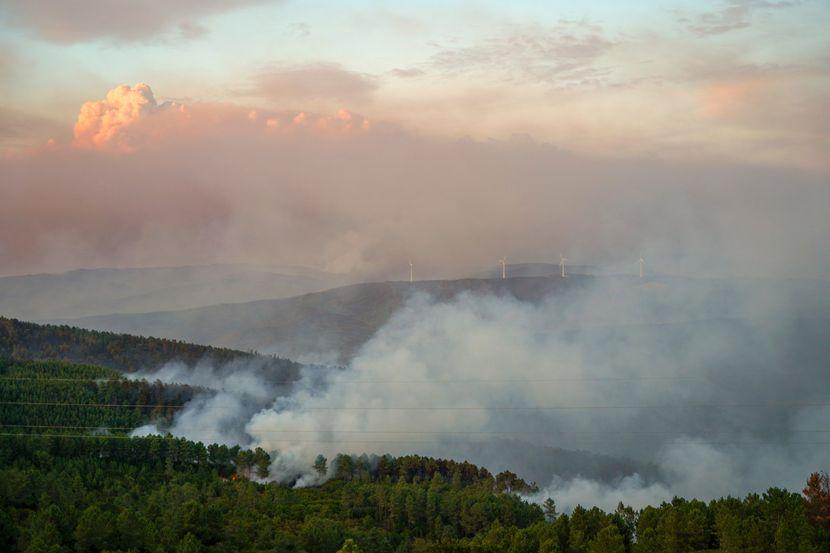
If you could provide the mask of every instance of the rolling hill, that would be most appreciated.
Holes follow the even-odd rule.
[[[215,375],[229,377],[238,369],[240,375],[261,377],[260,386],[271,390],[271,394],[248,405],[253,412],[269,405],[279,395],[291,393],[292,387],[284,384],[297,378],[302,368],[300,364],[284,359],[170,340],[94,331],[65,326],[35,324],[12,319],[0,318],[0,375],[22,377],[20,382],[0,381],[0,399],[15,401],[20,400],[69,401],[94,404],[115,401],[153,404],[146,409],[131,411],[124,418],[118,413],[100,419],[100,409],[59,406],[43,412],[36,407],[6,406],[3,410],[5,423],[32,424],[63,424],[68,416],[76,425],[106,428],[114,424],[120,431],[143,424],[148,419],[171,421],[174,412],[165,406],[186,403],[198,393],[214,394],[221,382],[201,384],[144,382],[118,376],[142,370],[142,378],[152,379],[152,373],[166,363],[176,360],[192,368],[198,363],[208,361],[221,368]],[[457,439],[450,450],[439,450],[425,453],[457,459],[470,459],[499,470],[512,470],[539,482],[547,482],[553,473],[567,478],[577,475],[611,481],[636,471],[648,479],[659,478],[655,468],[647,463],[635,462],[622,457],[578,451],[510,439],[469,440]],[[79,387],[71,379],[81,377],[103,378],[100,382]],[[57,386],[47,380],[56,377],[70,379]],[[34,378],[45,378],[43,384]]]
[[[165,338],[247,351],[252,350],[309,362],[333,364],[347,362],[366,341],[415,294],[426,294],[438,302],[444,302],[462,294],[506,296],[534,304],[546,298],[558,298],[564,305],[587,306],[602,320],[593,320],[592,324],[639,324],[698,320],[704,312],[706,318],[740,317],[736,310],[750,285],[731,281],[667,277],[642,280],[627,276],[608,276],[572,275],[565,280],[557,276],[443,280],[361,283],[288,298],[213,305],[184,310],[170,310],[133,314],[113,314],[51,321],[85,328]],[[808,305],[812,303],[823,318],[830,310],[823,296],[828,284],[820,282],[805,282],[795,301]],[[773,293],[774,282],[752,283],[753,294],[761,293],[776,301],[791,301]],[[639,315],[633,320],[627,319],[632,312]]]
[[[189,342],[210,344],[214,346],[273,353],[294,359],[334,363],[346,362],[414,293],[428,294],[437,301],[446,301],[461,293],[509,295],[522,301],[537,302],[546,296],[566,290],[576,291],[587,287],[594,277],[576,276],[568,279],[541,277],[498,279],[464,279],[444,281],[388,282],[364,283],[289,298],[210,306],[186,310],[96,316],[60,321],[79,327],[141,335],[150,335]]]
[[[535,263],[520,263],[512,264],[508,263],[507,268],[507,274],[510,278],[521,277],[553,277],[560,276],[561,269],[558,264],[552,263],[537,262]],[[475,270],[468,275],[468,278],[489,278],[496,279],[501,277],[501,268],[497,266],[495,267]],[[595,274],[597,268],[587,265],[567,265],[567,274],[572,275],[584,275]]]
[[[235,361],[258,361],[264,370],[297,374],[300,364],[285,359],[222,348],[185,343],[173,340],[134,336],[54,325],[43,325],[0,317],[0,359],[19,361],[55,361],[96,365],[124,373],[130,373],[138,371],[152,372],[167,363],[175,360],[191,367],[201,361],[208,361],[218,365],[227,365]]]
[[[81,269],[58,274],[42,274],[0,277],[0,315],[35,321],[75,318],[100,314],[145,312],[158,310],[185,309],[207,305],[289,297],[354,282],[346,275],[328,273],[300,267],[239,265],[207,265],[174,267]]]

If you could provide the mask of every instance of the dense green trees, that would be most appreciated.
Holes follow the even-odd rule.
[[[413,456],[375,458],[366,470],[360,457],[351,457],[353,470],[318,487],[294,488],[237,477],[271,461],[266,453],[159,436],[134,439],[7,436],[0,439],[0,547],[5,551],[202,551],[391,552],[514,552],[600,553],[705,551],[830,552],[830,535],[819,521],[812,525],[802,496],[776,489],[742,499],[726,498],[708,503],[678,499],[637,512],[622,506],[610,514],[596,508],[577,507],[570,513],[545,517],[540,507],[523,501],[518,494],[499,490],[498,478],[473,465]]]
[[[226,350],[61,327],[44,327],[0,318],[0,551],[50,552],[127,551],[215,552],[260,551],[323,553],[388,552],[635,553],[704,551],[830,553],[830,478],[821,472],[810,476],[803,496],[776,488],[741,499],[729,497],[710,502],[679,499],[638,511],[620,504],[612,514],[595,507],[576,506],[569,514],[559,514],[553,497],[538,507],[520,497],[538,489],[510,471],[495,474],[469,463],[411,455],[397,457],[340,454],[330,461],[321,455],[309,466],[320,478],[333,477],[320,486],[300,488],[265,482],[272,458],[265,450],[202,444],[168,436],[127,437],[129,430],[150,421],[163,425],[198,389],[122,379],[121,373],[176,359],[191,363],[206,358],[215,360],[264,359]],[[292,374],[298,365],[272,358],[262,366],[276,374]],[[104,365],[82,365],[46,359],[67,359]]]
[[[0,433],[19,432],[23,433],[58,432],[72,434],[86,434],[93,430],[122,434],[151,420],[162,422],[170,420],[178,408],[192,398],[199,389],[184,385],[166,385],[159,382],[132,381],[122,378],[117,371],[103,367],[52,361],[11,361],[0,358]]]
[[[0,317],[0,358],[19,360],[55,360],[98,365],[126,372],[134,372],[138,370],[152,370],[170,361],[179,361],[191,366],[201,361],[209,361],[218,365],[240,360],[258,361],[267,371],[294,374],[301,366],[289,360],[222,348],[190,344],[181,341],[86,330],[68,326],[42,325]]]
[[[529,483],[508,471],[493,475],[485,468],[474,465],[468,462],[462,462],[446,459],[438,459],[416,455],[394,457],[390,455],[378,456],[359,456],[340,454],[333,460],[334,478],[347,481],[376,482],[398,482],[415,483],[432,481],[441,483],[449,482],[454,489],[475,484],[481,484],[486,488],[499,493],[509,493],[525,494],[539,491],[535,484]],[[326,461],[324,457],[318,456],[312,468],[319,473]]]

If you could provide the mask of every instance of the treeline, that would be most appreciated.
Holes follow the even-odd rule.
[[[178,410],[197,393],[205,390],[185,385],[169,385],[158,382],[134,381],[123,378],[116,370],[98,366],[81,365],[55,361],[16,361],[0,358],[0,433],[17,432],[88,433],[94,429],[123,433],[151,421],[162,423],[169,422]]]
[[[299,364],[285,359],[222,348],[190,344],[182,341],[87,330],[63,325],[42,325],[0,317],[0,358],[20,360],[59,360],[77,363],[98,365],[126,372],[155,369],[171,361],[179,361],[191,366],[201,361],[208,361],[219,365],[241,360],[258,360],[270,370],[290,371],[299,369]]]
[[[496,525],[525,527],[542,520],[542,510],[513,494],[497,493],[482,483],[467,485],[445,480],[437,471],[429,481],[364,482],[333,479],[320,487],[292,488],[275,484],[261,484],[236,476],[271,463],[263,451],[246,451],[214,445],[208,446],[170,437],[85,439],[52,436],[35,438],[6,437],[0,443],[0,533],[6,541],[0,547],[12,551],[276,551],[335,552],[351,537],[362,551],[408,551],[418,542],[464,547],[468,540]],[[404,464],[414,467],[411,458]]]
[[[377,482],[395,483],[399,482],[414,483],[429,481],[437,476],[457,487],[476,485],[501,493],[531,494],[538,491],[538,487],[533,483],[528,483],[510,471],[504,471],[494,476],[489,470],[465,461],[461,462],[448,459],[438,459],[416,455],[408,455],[399,457],[370,455],[353,455],[339,454],[332,463],[332,473],[334,478],[346,481]],[[322,476],[327,474],[327,460],[320,455],[312,467]]]
[[[0,437],[0,466],[27,465],[44,468],[70,460],[89,459],[110,463],[140,467],[150,471],[175,471],[191,473],[215,473],[218,477],[227,478],[235,476],[265,478],[269,476],[270,455],[260,448],[253,450],[219,444],[206,445],[183,438],[154,435],[135,437],[106,435],[81,437],[52,434],[39,436],[21,436],[9,435]]]
[[[338,473],[342,455],[332,463],[333,479],[318,487],[293,488],[271,483],[263,484],[235,475],[254,475],[271,461],[266,452],[204,445],[169,437],[83,439],[55,436],[36,438],[3,438],[0,450],[0,551],[202,551],[206,552],[261,551],[335,553],[351,539],[345,551],[380,552],[640,553],[697,551],[827,553],[830,549],[830,480],[824,474],[811,477],[804,496],[778,489],[740,499],[726,498],[707,503],[680,499],[638,511],[621,505],[614,512],[578,507],[565,516],[557,513],[553,499],[539,506],[523,501],[519,495],[494,489],[495,480],[478,476],[465,483],[460,476],[462,464],[420,457],[385,458],[385,477]],[[468,474],[485,474],[479,469],[468,468]],[[319,457],[314,468],[323,470]]]

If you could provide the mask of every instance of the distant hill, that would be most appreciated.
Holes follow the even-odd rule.
[[[53,408],[5,406],[0,418],[8,424],[68,424],[80,426],[132,428],[150,420],[170,420],[174,412],[169,406],[184,404],[197,392],[206,390],[185,385],[137,382],[117,378],[118,372],[152,371],[167,362],[178,361],[192,366],[200,361],[209,360],[231,372],[239,359],[259,361],[261,374],[272,381],[292,380],[298,376],[301,365],[285,359],[256,355],[230,349],[196,345],[178,341],[87,330],[65,326],[35,324],[0,317],[0,376],[24,376],[23,382],[0,382],[0,399],[17,400],[71,401],[81,403],[104,403],[117,398],[120,402],[150,404],[146,409],[109,413],[93,408],[83,409],[64,407]],[[480,441],[457,440],[451,449],[437,450],[430,454],[458,459],[470,459],[498,470],[513,470],[540,483],[547,483],[553,473],[567,478],[578,475],[610,481],[636,471],[650,479],[657,473],[651,466],[622,458],[550,447],[517,440],[492,439]],[[100,378],[118,380],[79,387],[74,382],[50,383],[47,390],[42,383],[26,381],[35,378]],[[391,285],[384,288],[405,296],[399,283],[384,283]],[[445,295],[456,291],[457,284],[440,287]],[[354,294],[362,287],[349,287]],[[276,393],[290,393],[287,387]],[[518,287],[530,296],[528,288]],[[249,371],[252,363],[243,363]],[[389,292],[390,299],[398,296]]]
[[[592,320],[592,324],[622,325],[693,321],[705,314],[706,318],[741,318],[750,314],[740,312],[743,294],[753,293],[752,306],[762,318],[769,307],[757,303],[760,297],[765,302],[799,306],[798,316],[824,318],[830,314],[829,284],[822,281],[789,282],[784,288],[776,281],[739,281],[669,277],[642,279],[632,276],[596,276],[572,274],[566,280],[559,277],[513,277],[505,279],[472,279],[361,283],[289,298],[214,305],[185,310],[169,310],[137,314],[114,314],[55,321],[80,327],[139,335],[147,335],[246,351],[253,350],[307,362],[333,364],[344,363],[416,293],[427,294],[439,302],[447,301],[461,293],[507,296],[529,303],[537,303],[547,297],[561,297],[574,306],[589,296],[591,305],[601,301],[605,308],[592,310],[604,320]],[[624,311],[614,307],[624,301],[639,313],[634,320],[625,319]],[[602,290],[602,299],[593,295],[599,286]]]
[[[27,320],[69,319],[100,314],[145,312],[161,310],[184,309],[217,304],[289,297],[355,282],[345,275],[328,273],[300,267],[239,265],[207,265],[178,267],[85,269],[56,274],[42,274],[0,277],[0,315]]]
[[[0,317],[0,359],[46,361],[60,361],[98,365],[128,373],[140,370],[151,371],[171,361],[179,361],[191,366],[202,360],[222,364],[241,359],[260,359],[268,369],[296,373],[301,365],[288,360],[272,357],[263,357],[235,350],[190,344],[168,339],[148,338],[108,332],[101,332],[64,326],[36,324]]]
[[[520,277],[530,277],[557,276],[561,276],[561,268],[558,264],[552,263],[521,263],[513,264],[507,263],[506,273],[509,278]],[[475,270],[468,275],[469,278],[479,278],[496,279],[501,277],[502,273],[500,266],[495,266],[487,269]],[[569,275],[589,275],[595,273],[596,268],[588,265],[567,265],[566,272]]]
[[[117,314],[82,318],[64,322],[81,327],[142,335],[151,335],[197,343],[207,343],[215,346],[274,353],[294,359],[339,363],[349,359],[414,293],[424,293],[444,302],[462,293],[508,295],[523,301],[536,302],[549,295],[566,290],[574,291],[585,288],[593,277],[575,276],[567,279],[543,277],[500,279],[471,279],[404,282],[383,282],[358,284],[290,298],[211,306],[187,310],[134,314]]]

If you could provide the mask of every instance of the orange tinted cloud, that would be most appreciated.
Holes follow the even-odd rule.
[[[149,86],[143,83],[138,83],[133,87],[122,85],[110,90],[103,100],[86,102],[82,105],[74,129],[74,145],[82,147],[106,147],[111,146],[119,150],[129,150],[131,146],[124,131],[142,118],[160,109]]]
[[[74,129],[73,145],[77,147],[125,153],[134,151],[142,145],[169,140],[173,136],[203,132],[211,128],[216,131],[248,125],[260,126],[269,132],[308,129],[312,131],[337,132],[360,131],[368,129],[368,119],[341,108],[335,115],[317,115],[306,112],[290,112],[278,113],[249,110],[226,104],[196,104],[189,106],[168,102],[158,104],[151,88],[142,82],[133,86],[121,85],[109,91],[103,100],[85,102],[81,107]]]
[[[610,160],[573,153],[520,137],[506,141],[450,140],[415,134],[383,121],[368,127],[362,116],[345,110],[326,117],[309,112],[296,124],[297,111],[254,110],[226,104],[199,103],[162,110],[146,88],[120,87],[101,102],[91,102],[82,110],[76,140],[85,147],[59,143],[0,161],[0,267],[6,273],[105,265],[156,265],[223,262],[292,263],[381,276],[399,276],[410,258],[417,260],[422,274],[445,274],[466,266],[491,263],[506,251],[515,260],[544,260],[563,250],[577,261],[637,254],[647,237],[656,237],[666,252],[710,258],[713,243],[722,257],[753,267],[799,267],[806,274],[827,274],[827,189],[821,177],[770,168],[695,162]],[[792,252],[794,259],[769,258],[769,250]],[[805,260],[802,251],[817,252]]]

